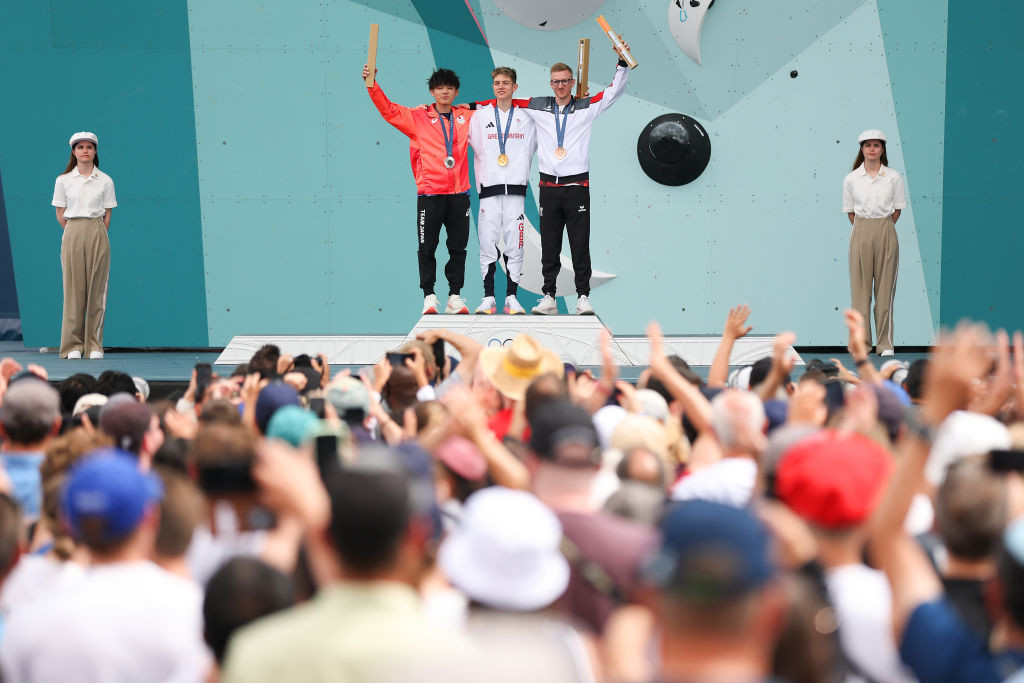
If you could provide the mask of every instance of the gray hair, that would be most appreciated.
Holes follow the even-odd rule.
[[[751,392],[739,390],[725,390],[712,399],[712,426],[719,443],[726,449],[749,449],[751,445],[750,435],[763,434],[766,418],[764,407],[760,398]]]

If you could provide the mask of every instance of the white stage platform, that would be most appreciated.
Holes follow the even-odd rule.
[[[285,353],[296,355],[301,353],[324,354],[331,365],[370,365],[380,360],[386,352],[394,350],[423,330],[443,328],[474,338],[485,346],[503,345],[520,333],[531,334],[547,347],[557,352],[565,361],[582,366],[596,366],[601,364],[599,333],[605,327],[598,316],[466,315],[428,315],[421,318],[407,335],[241,335],[233,338],[217,359],[217,365],[232,365],[247,362],[256,350],[265,344],[276,344]],[[693,366],[710,366],[719,344],[719,338],[706,336],[665,336],[666,353],[680,356]],[[619,366],[646,366],[649,352],[646,336],[612,336],[612,353]],[[750,364],[772,353],[773,336],[749,336],[736,341],[729,365]]]

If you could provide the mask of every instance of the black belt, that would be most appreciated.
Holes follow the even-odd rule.
[[[526,185],[510,185],[506,184],[504,185],[481,186],[479,192],[479,199],[502,195],[513,195],[526,196]]]
[[[557,184],[569,184],[589,180],[589,174],[588,172],[562,177],[550,175],[542,172],[540,175],[540,180]]]

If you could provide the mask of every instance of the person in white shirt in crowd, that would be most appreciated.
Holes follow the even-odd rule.
[[[158,503],[163,493],[157,476],[139,471],[136,458],[114,449],[92,453],[72,468],[63,499],[63,512],[76,537],[90,549],[93,559],[85,577],[73,587],[47,596],[13,616],[0,650],[0,662],[4,680],[32,683],[77,681],[110,683],[146,681],[203,681],[211,663],[209,653],[202,639],[202,592],[196,583],[178,577],[151,563],[159,520]]]
[[[751,391],[727,390],[717,395],[712,401],[712,428],[722,451],[722,458],[716,462],[695,472],[681,480],[672,491],[671,497],[675,500],[687,500],[698,499],[741,507],[749,503],[757,479],[758,465],[758,456],[764,449],[767,443],[765,435],[767,420],[761,399]]]
[[[518,314],[526,312],[516,297],[522,272],[525,220],[524,204],[531,163],[536,146],[536,132],[532,119],[514,105],[512,96],[518,87],[516,70],[508,67],[498,67],[492,71],[492,85],[496,99],[493,104],[483,104],[470,122],[469,141],[474,151],[474,166],[480,201],[478,228],[480,247],[480,261],[484,287],[484,298],[474,313],[491,315],[497,311],[494,289],[494,280],[499,242],[504,242],[504,256],[507,272],[507,285],[503,313]]]
[[[875,348],[880,356],[894,356],[893,307],[899,262],[899,246],[895,225],[906,205],[905,186],[900,174],[888,167],[885,133],[872,128],[863,132],[858,139],[860,148],[852,170],[843,180],[843,212],[847,214],[853,227],[850,240],[849,263],[851,294],[851,307],[860,312],[865,321],[866,340],[869,350],[872,346],[870,320],[872,293],[874,297]]]
[[[101,359],[103,355],[103,330],[106,308],[110,255],[108,234],[112,209],[117,206],[113,180],[99,169],[98,137],[90,132],[78,132],[70,138],[71,157],[63,173],[56,179],[52,204],[56,209],[56,218],[63,231],[61,254],[64,299],[62,328],[59,354],[61,358],[79,359],[85,355],[91,359]]]

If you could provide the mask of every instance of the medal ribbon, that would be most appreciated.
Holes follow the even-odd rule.
[[[552,108],[555,118],[555,123],[558,148],[564,148],[564,139],[567,126],[567,116],[575,98],[571,98],[569,103],[565,107],[563,114],[561,127],[559,127],[558,113],[558,107],[557,102],[553,101],[552,104]]]
[[[511,122],[513,117],[514,110],[514,106],[510,108],[505,130],[503,136],[502,134],[499,115],[499,109],[497,105],[495,105],[494,110],[496,126],[496,130],[498,141],[500,154],[504,155],[506,141],[509,135]]]
[[[454,118],[447,119],[451,122],[451,125],[450,137],[449,132],[445,125],[446,117],[445,115],[439,112],[440,122],[444,139],[447,157],[453,157],[454,131]],[[450,113],[448,117],[452,116]]]

